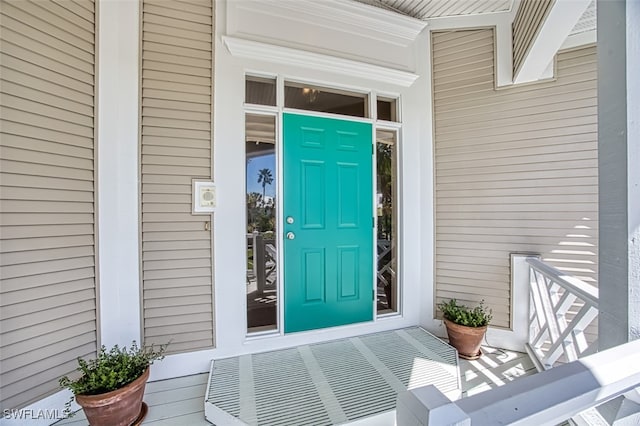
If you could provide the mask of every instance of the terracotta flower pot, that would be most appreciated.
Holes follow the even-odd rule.
[[[478,359],[481,355],[480,347],[488,326],[478,327],[472,327],[460,325],[445,319],[444,320],[450,345],[456,348],[460,357],[464,359]]]
[[[76,395],[76,402],[82,407],[91,426],[131,426],[143,412],[143,397],[146,383],[148,379],[150,370],[148,367],[143,374],[137,379],[122,388],[106,393],[95,395]]]

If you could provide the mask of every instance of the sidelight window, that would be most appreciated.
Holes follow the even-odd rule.
[[[376,273],[377,293],[377,314],[398,313],[398,300],[399,296],[398,281],[398,220],[397,149],[397,131],[378,129],[376,133],[376,177],[377,251],[377,269]]]
[[[246,269],[247,322],[248,332],[268,331],[277,329],[278,296],[277,285],[278,264],[276,231],[277,215],[276,189],[277,185],[276,160],[276,117],[272,115],[245,114],[245,159],[246,191]]]

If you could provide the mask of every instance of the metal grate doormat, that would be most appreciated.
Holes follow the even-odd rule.
[[[453,348],[424,330],[416,327],[373,334],[288,349],[216,360],[212,362],[205,404],[205,415],[208,421],[218,425],[238,424],[274,426],[309,425],[331,425],[342,424],[394,410],[398,392],[432,384],[444,393],[455,398],[461,394],[457,355]]]

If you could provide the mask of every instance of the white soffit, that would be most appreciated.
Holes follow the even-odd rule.
[[[419,76],[415,73],[356,61],[342,58],[285,47],[238,38],[225,36],[223,40],[230,53],[234,56],[307,68],[388,83],[404,87],[410,87]]]
[[[474,0],[470,1],[466,0],[356,0],[361,2],[414,17],[418,19],[426,20],[431,18],[476,15],[500,12],[508,12],[512,9],[513,0]]]
[[[414,42],[427,25],[427,22],[350,0],[285,0],[283,1],[239,1],[235,7],[274,16],[284,16],[302,22],[307,22],[327,28],[365,36],[403,46],[407,46]]]
[[[595,43],[597,40],[597,33],[596,1],[592,0],[592,1],[575,26],[561,47],[561,49],[567,49],[588,44]]]
[[[597,23],[596,18],[596,4],[595,0],[592,0],[590,4],[579,20],[573,28],[570,35],[574,35],[582,33],[596,30]]]

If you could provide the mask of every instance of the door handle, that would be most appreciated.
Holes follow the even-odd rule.
[[[292,240],[295,239],[295,234],[292,232],[287,232],[286,237],[288,240]]]

